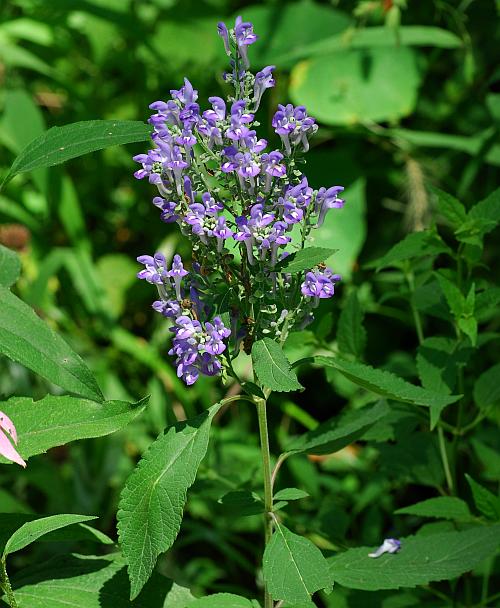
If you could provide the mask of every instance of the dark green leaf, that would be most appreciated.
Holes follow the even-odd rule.
[[[479,409],[486,410],[491,406],[500,401],[500,362],[481,374],[475,383],[473,393],[475,403]]]
[[[383,268],[394,266],[399,266],[401,262],[415,258],[438,254],[451,251],[450,250],[435,231],[428,230],[410,233],[402,240],[395,245],[382,257],[370,263],[367,267],[374,268],[378,271]]]
[[[464,474],[471,490],[475,506],[479,512],[489,519],[496,521],[500,520],[500,497],[496,496],[486,488],[477,482],[467,474]]]
[[[76,393],[90,399],[102,401],[103,396],[92,374],[80,357],[75,353],[61,337],[54,332],[37,316],[33,310],[5,288],[0,286],[0,353],[25,366],[47,379],[70,392]]]
[[[448,519],[460,522],[467,522],[473,519],[466,502],[456,497],[444,496],[428,499],[406,507],[398,509],[395,514],[404,515],[402,514],[443,519]]]
[[[255,604],[248,599],[233,594],[225,593],[218,593],[218,594],[196,599],[188,604],[186,608],[255,608]]]
[[[213,417],[222,405],[216,404],[206,412],[189,421],[179,423],[171,427],[152,444],[128,480],[122,492],[117,516],[120,543],[128,564],[128,570],[131,582],[131,600],[137,596],[151,575],[159,554],[168,550],[174,542],[180,528],[188,488],[193,484],[200,463],[207,451],[210,427]]]
[[[278,272],[284,272],[292,274],[311,269],[318,264],[322,263],[339,250],[320,247],[308,247],[292,254],[276,266],[275,270]]]
[[[495,554],[500,542],[500,526],[489,526],[470,529],[466,531],[443,533],[421,536],[412,536],[401,540],[401,549],[399,553],[383,555],[377,559],[369,558],[367,554],[373,551],[373,547],[363,547],[349,550],[330,559],[331,573],[334,580],[345,587],[364,590],[395,589],[429,584],[429,582],[453,579],[470,570],[487,558]]]
[[[249,516],[264,513],[264,504],[260,497],[254,492],[243,490],[234,490],[224,495],[219,501],[220,503],[228,513],[235,514],[239,516]]]
[[[491,193],[483,200],[470,209],[468,216],[473,219],[478,219],[485,220],[490,223],[487,232],[494,229],[494,228],[500,221],[500,188],[498,188]]]
[[[0,244],[0,285],[7,288],[16,282],[19,277],[21,269],[21,265],[19,257],[15,252]]]
[[[287,447],[286,451],[291,453],[302,452],[317,454],[329,454],[340,450],[360,438],[375,423],[389,414],[390,410],[385,401],[381,401],[372,406],[367,406],[357,410],[350,410],[321,424],[315,429],[295,439]]]
[[[252,347],[252,359],[254,370],[259,380],[264,387],[279,392],[287,392],[297,390],[302,388],[293,370],[280,345],[270,338],[264,338],[254,343]]]
[[[39,401],[34,402],[30,397],[14,397],[4,402],[0,402],[0,407],[15,423],[19,439],[18,450],[25,460],[34,455],[43,453],[50,449],[76,440],[104,436],[120,430],[141,413],[147,405],[149,398],[144,399],[137,403],[130,403],[122,401],[95,402],[76,397],[48,395]],[[0,456],[0,462],[5,460]]]
[[[466,209],[460,201],[451,195],[435,187],[430,187],[431,191],[436,195],[438,210],[453,228],[457,229],[461,227],[466,220]]]
[[[354,355],[358,358],[362,356],[366,343],[366,331],[363,325],[363,319],[364,315],[359,303],[356,292],[352,292],[348,298],[342,311],[339,320],[337,331],[337,341],[340,352]]]
[[[139,121],[100,120],[78,122],[60,127],[53,127],[27,145],[16,159],[4,180],[4,184],[18,174],[41,167],[48,167],[63,163],[73,158],[95,151],[115,145],[146,141],[149,137],[151,130],[150,126]]]

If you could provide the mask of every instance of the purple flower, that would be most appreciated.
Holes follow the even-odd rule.
[[[243,22],[241,15],[236,18],[234,33],[239,52],[242,59],[244,68],[247,69],[250,65],[247,53],[247,46],[251,45],[259,38],[253,31],[253,24],[249,22]]]
[[[269,192],[272,183],[272,179],[276,177],[278,178],[282,178],[286,176],[286,166],[281,162],[284,158],[282,153],[278,151],[272,151],[272,152],[264,154],[261,157],[262,166],[265,174],[265,179],[264,188],[265,192]]]
[[[254,111],[256,111],[259,107],[261,99],[263,94],[266,89],[271,88],[275,86],[275,81],[272,73],[276,66],[267,66],[260,71],[255,75],[254,90]]]
[[[174,282],[174,286],[177,299],[180,300],[182,299],[180,288],[181,288],[181,279],[189,273],[184,269],[181,257],[180,255],[176,254],[173,259],[172,266],[170,271],[168,271],[168,277],[172,278]]]
[[[144,255],[137,257],[137,261],[145,266],[145,268],[137,273],[137,277],[140,279],[144,279],[148,282],[154,284],[161,285],[165,283],[169,275],[167,270],[167,266],[165,256],[157,251],[154,256]]]
[[[223,22],[219,22],[217,26],[218,35],[223,39],[226,54],[229,56],[231,55],[231,51],[229,43],[229,34],[227,26]]]
[[[308,137],[312,136],[317,130],[317,126],[313,118],[307,116],[306,108],[303,106],[294,107],[291,103],[284,106],[279,103],[278,109],[272,120],[272,125],[276,132],[281,138],[286,151],[287,155],[291,155],[291,145],[296,146],[301,142],[305,153],[309,148]]]
[[[181,308],[179,304],[176,300],[169,300],[165,301],[161,300],[153,301],[152,308],[161,314],[165,317],[170,318],[174,318],[181,314]]]
[[[226,219],[223,215],[217,218],[217,224],[213,231],[213,235],[217,238],[217,251],[220,253],[222,250],[224,245],[224,241],[229,238],[233,237],[234,233],[226,224]]]
[[[315,202],[315,208],[319,215],[316,226],[317,228],[321,227],[329,209],[334,208],[341,208],[345,205],[345,200],[337,196],[339,193],[344,191],[344,187],[340,186],[335,186],[328,189],[321,187],[318,191]]]
[[[301,291],[304,296],[314,298],[316,306],[320,299],[329,298],[333,296],[335,283],[341,280],[340,274],[332,274],[331,269],[327,268],[322,271],[318,269],[307,272],[304,281],[301,286]]]
[[[172,97],[179,100],[181,104],[185,106],[193,103],[197,100],[198,96],[198,91],[194,89],[192,85],[188,79],[184,77],[184,86],[179,90],[170,90]]]
[[[166,223],[170,223],[174,222],[178,220],[180,216],[179,215],[180,208],[179,204],[173,201],[168,201],[163,198],[158,196],[153,198],[152,203],[161,210],[161,220]]]
[[[368,554],[369,557],[374,558],[379,558],[382,554],[386,553],[393,554],[398,552],[401,548],[401,541],[393,538],[388,538],[383,541],[382,545],[378,547],[376,551]]]

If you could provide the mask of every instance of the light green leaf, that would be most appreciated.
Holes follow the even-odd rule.
[[[329,454],[340,450],[358,439],[377,422],[390,413],[390,409],[383,400],[374,405],[355,410],[350,410],[321,424],[317,428],[298,437],[286,446],[286,451],[291,453],[304,452],[315,454]]]
[[[287,392],[297,390],[302,388],[293,370],[280,345],[270,338],[264,338],[254,343],[252,347],[252,359],[254,370],[259,380],[263,386],[278,392]]]
[[[249,599],[229,593],[218,593],[218,594],[196,599],[188,604],[186,608],[254,608],[255,605]]]
[[[431,255],[436,255],[446,252],[451,253],[451,251],[446,245],[435,231],[429,230],[424,231],[414,232],[405,236],[405,238],[392,247],[383,257],[371,262],[366,266],[369,268],[374,268],[378,271],[383,268],[394,266],[399,267],[401,262],[415,258],[423,257]]]
[[[102,394],[92,374],[83,361],[69,346],[61,337],[54,332],[37,316],[33,310],[4,287],[0,286],[0,353],[32,370],[48,380],[69,391],[97,401],[103,401]]]
[[[0,244],[0,285],[7,288],[16,282],[19,277],[21,269],[21,263],[17,254],[12,250]]]
[[[331,567],[330,571],[334,580],[341,585],[350,588],[372,591],[383,589],[395,589],[429,584],[429,582],[453,579],[470,570],[487,558],[495,554],[500,542],[500,526],[484,526],[461,531],[408,537],[401,540],[401,550],[395,554],[386,554],[376,559],[367,557],[374,547],[363,547],[349,550],[328,560]]]
[[[340,315],[337,331],[337,341],[340,352],[354,355],[358,358],[362,356],[366,343],[366,331],[363,325],[363,321],[364,315],[359,303],[355,290],[348,297]]]
[[[286,488],[277,492],[274,496],[274,500],[281,500],[285,501],[296,500],[304,498],[311,496],[306,492],[297,488]]]
[[[63,555],[21,572],[13,580],[14,592],[20,608],[162,608],[185,608],[192,596],[179,593],[180,588],[167,578],[155,573],[142,592],[133,603],[129,600],[130,584],[127,576],[125,560],[118,554],[98,556]],[[178,603],[170,603],[171,594],[174,601],[178,599]]]
[[[313,358],[316,364],[335,368],[347,378],[362,387],[386,398],[417,405],[432,407],[445,406],[459,400],[461,395],[444,395],[430,391],[409,383],[388,371],[376,369],[368,365],[358,362],[349,361],[340,357],[317,356]]]
[[[473,394],[475,403],[479,409],[486,410],[491,406],[500,401],[500,384],[499,380],[500,376],[500,363],[498,363],[481,374],[474,384]]]
[[[42,518],[27,522],[12,534],[6,543],[3,552],[3,558],[13,553],[21,550],[44,535],[59,529],[74,524],[96,519],[96,516],[91,516],[68,514],[61,514]]]
[[[421,517],[427,517],[452,520],[460,522],[468,522],[473,519],[466,502],[456,497],[444,496],[428,499],[406,507],[398,509],[394,514],[403,515],[413,515]]]
[[[359,178],[348,187],[343,193],[346,203],[342,209],[332,209],[327,215],[321,228],[313,233],[315,245],[323,247],[338,246],[339,255],[327,260],[327,265],[332,266],[334,272],[341,274],[344,280],[349,280],[358,257],[366,238],[366,204],[365,187],[366,183],[363,178]]]
[[[189,602],[195,599],[188,588],[183,587],[173,583],[171,590],[168,593],[163,604],[162,608],[188,608]],[[130,596],[128,592],[127,597]],[[139,598],[141,598],[142,592]]]
[[[95,151],[115,145],[146,141],[149,137],[151,130],[150,126],[139,121],[101,120],[94,121],[83,121],[60,127],[53,127],[27,145],[16,159],[4,180],[4,184],[18,174],[41,167],[48,167],[63,163],[73,158]]]
[[[294,274],[305,270],[309,270],[328,259],[338,250],[320,247],[309,247],[292,254],[276,266],[275,270],[278,272],[284,272]]]
[[[121,547],[128,564],[128,570],[131,583],[131,599],[136,597],[151,575],[159,554],[168,550],[175,540],[180,528],[187,491],[195,479],[199,465],[207,451],[210,427],[213,417],[222,405],[217,403],[207,411],[191,420],[177,424],[171,427],[152,444],[126,483],[121,495],[118,514],[118,530]]]
[[[489,519],[496,521],[500,520],[500,497],[496,496],[486,488],[477,482],[467,474],[464,474],[471,490],[475,506],[479,512]]]
[[[311,595],[318,590],[328,588],[332,583],[332,576],[329,572],[328,564],[321,552],[311,541],[293,533],[280,523],[276,523],[275,530],[270,541],[266,547],[263,558],[263,575],[269,594],[276,600],[282,600],[292,603],[306,602],[310,600]]]
[[[121,401],[96,402],[76,397],[48,395],[37,402],[27,397],[15,397],[0,403],[0,407],[15,423],[19,439],[18,450],[25,460],[34,455],[43,453],[50,449],[76,440],[104,436],[120,430],[141,413],[148,403],[148,397],[135,404]],[[1,456],[0,462],[5,462]]]
[[[443,191],[436,187],[430,185],[430,189],[436,197],[438,210],[441,214],[449,223],[453,228],[457,229],[461,227],[466,220],[467,213],[463,204],[453,196],[448,193]]]
[[[306,106],[311,115],[327,125],[349,125],[371,121],[392,121],[411,114],[415,107],[421,78],[417,65],[416,56],[413,50],[402,46],[388,46],[363,50],[354,49],[343,50],[327,55],[300,62],[294,68],[291,75],[290,96],[294,103]]]

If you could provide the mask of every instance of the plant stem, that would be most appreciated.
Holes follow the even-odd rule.
[[[266,400],[261,398],[255,398],[255,401],[257,409],[259,428],[264,484],[265,525],[265,541],[266,547],[269,542],[273,532],[273,524],[271,516],[273,505],[273,495],[271,473],[271,465],[266,405]],[[265,587],[264,596],[264,608],[273,608],[273,600]]]
[[[6,569],[6,563],[5,559],[1,559],[0,584],[6,595],[8,603],[11,608],[19,608],[15,598]]]
[[[443,428],[438,424],[438,434],[439,448],[442,461],[445,475],[449,491],[453,493],[453,480],[449,464],[445,441]]]

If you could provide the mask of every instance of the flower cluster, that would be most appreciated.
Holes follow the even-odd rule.
[[[169,101],[156,101],[150,105],[153,149],[133,158],[142,166],[134,175],[139,179],[147,178],[159,190],[152,203],[159,209],[162,222],[178,224],[182,234],[191,240],[195,270],[192,280],[188,278],[178,255],[169,271],[162,254],[137,258],[146,266],[137,276],[157,285],[161,298],[153,307],[173,321],[174,338],[171,353],[177,357],[178,374],[190,385],[200,373],[211,375],[219,373],[224,365],[225,341],[232,335],[235,354],[242,337],[246,348],[256,339],[302,326],[321,299],[331,297],[340,277],[324,266],[312,267],[304,276],[287,274],[285,258],[307,246],[312,231],[321,227],[329,210],[343,207],[342,186],[313,189],[298,167],[309,148],[309,141],[319,127],[303,106],[279,105],[271,121],[279,147],[274,149],[257,134],[255,117],[266,89],[273,87],[275,66],[267,66],[253,75],[249,70],[248,48],[258,39],[251,24],[238,17],[232,30],[222,23],[217,26],[232,68],[224,76],[225,81],[234,87],[234,94],[225,100],[217,96],[209,97],[210,108],[202,110],[198,102],[198,93],[187,78],[180,90],[172,90]],[[203,294],[203,307],[193,302],[193,293]],[[223,314],[228,314],[231,331],[220,321]]]

